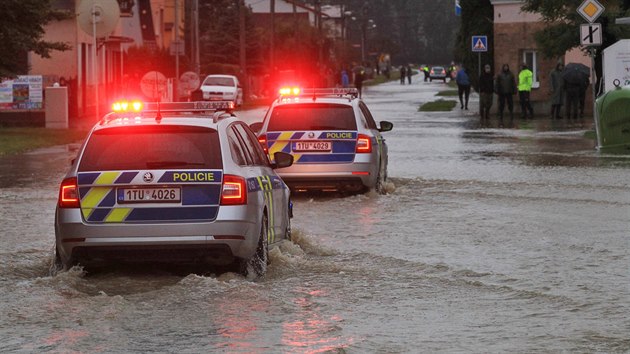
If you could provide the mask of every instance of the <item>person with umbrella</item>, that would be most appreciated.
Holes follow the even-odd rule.
[[[564,72],[562,75],[566,93],[566,113],[567,119],[572,119],[577,120],[579,107],[580,95],[584,89],[586,80],[589,80],[585,70],[579,66],[583,64],[570,63],[565,66]]]
[[[551,119],[562,119],[560,113],[564,98],[564,82],[562,76],[564,69],[564,63],[558,63],[555,68],[550,75],[552,96],[551,94]]]

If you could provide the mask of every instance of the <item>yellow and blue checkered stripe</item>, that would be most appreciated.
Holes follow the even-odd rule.
[[[150,171],[157,176],[150,182],[144,182],[142,173],[138,171],[85,172],[77,174],[81,210],[84,220],[90,223],[125,223],[199,221],[211,221],[216,219],[220,199],[222,170],[203,170],[195,171],[187,170],[185,171]],[[159,186],[181,186],[181,201],[167,206],[159,203],[145,204],[120,204],[123,188],[152,187]]]
[[[266,176],[260,176],[248,179],[248,192],[257,192],[262,191],[263,193],[265,203],[268,207],[268,211],[269,223],[270,225],[267,237],[269,243],[275,242],[276,237],[274,225],[275,225],[275,220],[273,198],[273,189],[281,189],[288,188],[280,178],[276,176],[264,175]]]
[[[280,152],[291,153],[294,157],[294,164],[323,163],[348,163],[354,161],[356,141],[359,132],[353,131],[330,131],[318,132],[296,131],[285,131],[283,132],[268,132],[266,136],[269,155],[272,160],[275,152]],[[332,141],[332,150],[329,152],[294,152],[295,141]]]

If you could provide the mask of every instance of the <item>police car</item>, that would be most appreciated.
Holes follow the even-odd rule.
[[[264,275],[268,259],[268,245],[286,239],[290,239],[292,208],[289,189],[274,170],[292,165],[292,156],[285,153],[274,154],[274,164],[270,162],[249,127],[224,110],[233,106],[233,102],[199,102],[148,104],[123,102],[114,106],[114,110],[93,127],[60,187],[55,219],[56,250],[55,263],[59,270],[77,264],[87,265],[124,261],[177,262],[222,265],[237,265],[242,274],[256,276]]]
[[[278,99],[273,102],[262,123],[252,124],[252,129],[258,132],[259,141],[272,159],[276,152],[285,152],[294,155],[294,162],[291,167],[279,169],[278,173],[294,191],[335,191],[355,193],[372,189],[384,194],[384,184],[387,179],[388,149],[381,132],[390,131],[394,124],[383,120],[378,125],[364,102],[357,97],[358,93],[356,89],[341,89],[337,88],[315,89],[285,88]]]

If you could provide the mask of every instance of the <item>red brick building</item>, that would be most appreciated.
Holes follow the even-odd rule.
[[[543,30],[545,26],[539,14],[522,12],[521,7],[524,1],[516,0],[491,0],[494,10],[494,54],[495,72],[499,72],[503,64],[509,64],[511,70],[517,77],[521,63],[527,63],[534,76],[534,82],[531,97],[532,105],[536,115],[548,115],[550,111],[550,74],[558,62],[568,63],[573,62],[582,63],[590,67],[590,58],[586,56],[577,48],[567,52],[563,58],[546,59],[538,50],[534,35],[538,30]],[[592,114],[592,95],[586,94],[585,113]],[[514,103],[518,108],[518,102]]]

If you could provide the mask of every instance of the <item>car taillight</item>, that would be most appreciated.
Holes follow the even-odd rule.
[[[244,178],[239,176],[231,175],[224,175],[223,179],[221,199],[221,205],[241,205],[247,203],[247,197],[246,182]]]
[[[268,149],[267,144],[266,134],[264,134],[260,136],[259,135],[258,140],[262,147],[265,153],[268,153]]]
[[[58,204],[60,208],[79,208],[80,206],[79,201],[77,181],[76,177],[70,177],[72,178],[67,178],[62,181],[60,188]]]
[[[372,144],[371,140],[369,136],[363,134],[359,134],[357,139],[356,152],[357,153],[371,153],[372,151]]]

